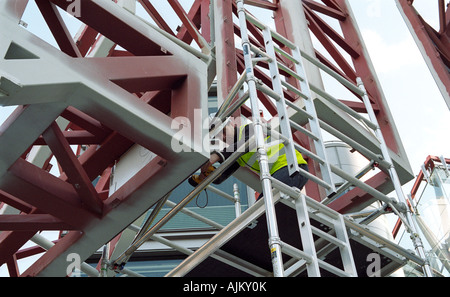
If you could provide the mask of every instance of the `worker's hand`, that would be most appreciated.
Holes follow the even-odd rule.
[[[201,173],[198,175],[192,175],[188,180],[189,184],[191,184],[194,188],[210,174],[215,170],[215,167],[210,164],[210,162],[208,162],[204,164],[201,169]]]
[[[208,161],[208,162],[204,164],[201,168],[200,178],[203,180],[205,178],[216,169],[214,168],[216,167],[212,166],[211,162]]]
[[[215,169],[212,165],[221,160],[221,158],[217,153],[213,152],[210,157],[210,160],[205,163],[201,168],[200,170],[201,170],[200,178],[204,179],[207,176],[212,172],[211,169],[211,167]]]
[[[206,176],[206,174],[204,173],[206,173],[209,166],[211,166],[211,164],[209,161],[205,163],[200,169],[200,178],[204,179]]]

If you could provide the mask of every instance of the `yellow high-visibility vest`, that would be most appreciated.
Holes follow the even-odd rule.
[[[288,165],[285,152],[284,145],[283,143],[279,143],[268,147],[267,150],[267,154],[269,162],[269,166],[270,174],[274,173],[278,170]],[[255,149],[241,156],[237,161],[240,166],[247,167],[259,173],[260,171],[259,163],[256,157],[256,147]],[[295,150],[296,155],[298,164],[307,164],[303,157],[301,153]],[[238,140],[241,140],[244,129],[246,125],[240,127]],[[267,144],[270,139],[270,135],[266,139]]]

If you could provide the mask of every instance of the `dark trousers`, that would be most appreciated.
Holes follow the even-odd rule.
[[[298,189],[302,190],[308,180],[307,178],[299,173],[294,173],[291,177],[289,174],[289,170],[287,166],[281,168],[274,173],[273,172],[272,177],[288,185],[293,187],[297,187]],[[305,164],[299,164],[299,165],[303,170],[308,171],[308,166]],[[264,196],[262,192],[257,199],[257,200]]]

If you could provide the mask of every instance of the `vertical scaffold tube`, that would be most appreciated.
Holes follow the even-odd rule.
[[[407,199],[404,193],[397,173],[387,147],[376,117],[365,88],[362,79],[358,77],[357,82],[358,86],[363,92],[362,98],[370,119],[376,126],[375,132],[377,137],[380,142],[380,146],[383,157],[390,165],[389,166],[388,171],[394,186],[397,196],[398,202],[404,205],[408,205]],[[422,241],[419,235],[409,207],[406,207],[406,220],[409,225],[405,227],[409,232],[414,246],[419,257],[421,257],[425,262],[423,269],[425,276],[429,277],[433,276],[429,263],[426,256]]]
[[[244,59],[246,71],[246,77],[249,91],[252,114],[257,152],[259,157],[260,173],[260,177],[262,184],[265,205],[269,239],[269,245],[273,268],[274,277],[284,277],[284,270],[282,261],[281,246],[278,229],[277,222],[273,200],[272,189],[267,153],[265,147],[265,140],[263,127],[259,111],[259,106],[256,88],[256,79],[254,75],[251,53],[251,49],[247,31],[246,16],[243,0],[236,0],[238,14],[241,32],[242,45],[244,54]]]

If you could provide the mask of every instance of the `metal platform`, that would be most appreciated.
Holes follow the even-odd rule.
[[[166,276],[207,277],[238,277],[261,276],[272,276],[272,269],[271,256],[267,246],[267,229],[264,205],[260,200],[229,225]],[[363,277],[368,276],[375,264],[373,257],[377,257],[378,272],[380,276],[387,276],[403,266],[409,261],[421,264],[422,260],[413,254],[390,241],[372,232],[365,227],[346,219],[345,220],[358,276]],[[302,246],[295,208],[291,201],[279,198],[278,193],[275,205],[281,239],[289,245],[302,250]],[[339,250],[321,238],[314,236],[317,253],[319,259],[342,270],[342,263]],[[306,261],[295,259],[283,253],[283,260],[286,276],[307,277]],[[327,233],[332,231],[328,226],[312,218],[311,225]],[[321,276],[335,276],[332,272],[320,268]],[[314,213],[309,214],[314,218]]]

